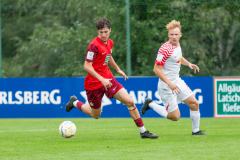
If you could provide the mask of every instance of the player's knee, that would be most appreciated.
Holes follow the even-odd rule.
[[[176,113],[169,113],[167,117],[169,119],[173,121],[178,121],[180,118],[180,113],[178,112],[174,112]]]
[[[173,121],[177,121],[181,118],[179,117],[173,117],[172,121],[173,119]]]
[[[174,121],[178,121],[180,119],[180,115],[175,115],[171,117],[171,120]]]
[[[129,108],[136,106],[135,105],[133,101],[134,100],[130,100],[126,101],[125,105]]]
[[[199,109],[199,103],[195,100],[196,101],[192,101],[190,104],[191,106],[191,110],[196,111],[200,110]]]

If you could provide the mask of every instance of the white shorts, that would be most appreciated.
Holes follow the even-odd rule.
[[[176,84],[180,91],[180,93],[176,94],[173,93],[171,89],[170,89],[166,83],[160,80],[159,79],[158,86],[158,93],[161,98],[163,103],[166,108],[166,109],[168,112],[172,112],[176,110],[178,108],[178,104],[182,102],[188,98],[193,95],[193,93],[191,89],[188,86],[181,78],[177,78],[176,81],[172,82]]]

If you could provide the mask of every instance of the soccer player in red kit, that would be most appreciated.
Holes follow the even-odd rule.
[[[88,104],[84,104],[80,101],[74,96],[71,96],[69,101],[66,105],[66,111],[68,112],[75,107],[81,111],[94,118],[97,119],[100,117],[102,108],[101,109],[101,104],[104,94],[110,98],[114,98],[118,100],[127,106],[130,114],[135,123],[139,129],[141,138],[158,138],[158,136],[148,131],[144,126],[143,122],[137,109],[132,99],[125,89],[115,78],[109,68],[108,64],[116,70],[119,74],[123,76],[125,80],[128,78],[126,74],[119,67],[116,63],[112,55],[112,49],[114,45],[113,40],[109,39],[111,31],[111,24],[109,20],[102,18],[96,24],[98,36],[93,39],[88,46],[84,64],[84,68],[88,73],[85,79],[84,85],[87,95],[88,100]]]

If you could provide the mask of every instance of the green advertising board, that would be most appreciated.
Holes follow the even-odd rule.
[[[215,77],[214,80],[214,116],[217,117],[240,117],[240,77]]]

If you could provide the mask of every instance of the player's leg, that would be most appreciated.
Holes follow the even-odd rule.
[[[172,120],[173,121],[178,121],[180,118],[180,112],[178,107],[177,106],[175,110],[168,113],[167,118],[168,119]]]
[[[100,117],[102,109],[101,108],[101,104],[102,98],[104,94],[104,90],[102,87],[101,89],[90,91],[86,91],[88,100],[89,103],[85,104],[78,100],[76,96],[71,96],[69,101],[66,105],[66,111],[68,112],[72,110],[72,108],[76,107],[77,109],[90,116],[96,119],[98,119]]]
[[[153,101],[149,98],[147,98],[144,102],[141,108],[141,112],[143,116],[149,109],[151,109],[161,116],[165,118],[167,117],[168,113],[165,106],[157,104],[157,103]]]
[[[130,114],[136,125],[139,128],[141,137],[144,138],[158,138],[158,136],[146,130],[146,127],[145,129],[144,124],[138,110],[135,105],[132,99],[125,89],[123,88],[122,88],[116,93],[115,93],[113,97],[121,102],[127,106]]]
[[[79,105],[79,103],[78,105],[79,101],[76,101],[74,104],[74,106],[84,113],[96,119],[98,119],[100,117],[102,109],[101,111],[101,107],[100,107],[96,109],[92,108],[88,103],[86,104]]]
[[[97,119],[97,117],[98,119],[101,112],[101,109],[92,109],[88,103],[86,104],[85,104],[82,102],[78,100],[76,96],[71,96],[69,101],[66,105],[66,111],[69,112],[74,108],[76,108],[86,114],[92,117]]]
[[[179,79],[177,83],[178,83],[178,87],[180,88],[180,94],[179,92],[178,97],[179,101],[183,101],[190,109],[190,117],[192,121],[192,134],[195,135],[200,135],[204,134],[200,129],[200,117],[199,104],[196,99],[192,91],[185,82],[181,79]]]
[[[162,94],[163,99],[162,97],[162,100],[165,105],[167,113],[168,111],[167,118],[168,119],[174,121],[178,121],[180,118],[180,113],[178,105],[177,98],[176,94],[170,93],[163,96]]]
[[[118,100],[127,106],[129,110],[131,117],[135,120],[139,118],[140,118],[139,112],[138,111],[132,99],[123,86],[114,78],[111,81],[112,85],[110,89],[109,87],[108,90],[106,92],[106,96],[110,98],[114,98]]]
[[[180,118],[180,113],[177,102],[174,98],[168,102],[166,102],[166,106],[160,105],[153,101],[151,101],[151,102],[147,104],[147,99],[144,103],[141,110],[143,115],[146,111],[146,110],[151,109],[161,116],[170,120],[174,121],[178,121]],[[147,108],[149,109],[146,109]]]
[[[161,116],[165,118],[167,118],[171,120],[176,121],[180,118],[180,112],[178,108],[177,97],[176,95],[172,93],[172,92],[167,86],[160,84],[158,86],[158,93],[161,98],[164,105],[160,105],[150,99],[146,99],[141,109],[142,114],[143,114],[149,109],[151,109]]]
[[[135,120],[141,117],[140,116],[140,115],[137,108],[136,107],[132,99],[124,88],[120,89],[114,96],[114,98],[118,100],[127,106],[130,114],[133,119]]]
[[[194,96],[193,94],[192,96],[188,97],[185,101],[184,99],[184,103],[188,105],[190,109],[190,117],[192,121],[192,130],[193,136],[196,132],[198,135],[200,131],[201,133],[200,128],[200,118],[199,105],[195,97]]]

